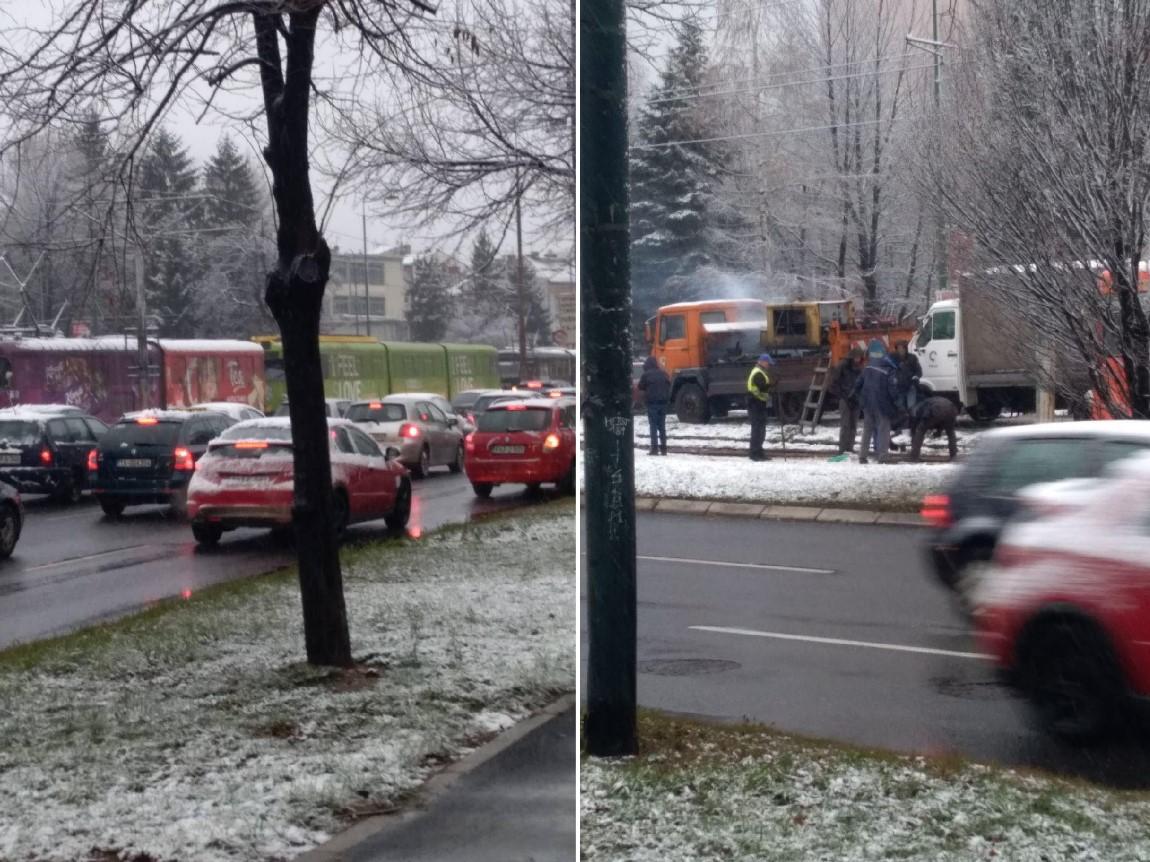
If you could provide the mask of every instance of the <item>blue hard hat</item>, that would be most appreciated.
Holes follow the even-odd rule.
[[[764,353],[759,356],[758,361],[760,363],[764,362],[771,365],[775,365],[775,362],[771,356],[766,353]]]

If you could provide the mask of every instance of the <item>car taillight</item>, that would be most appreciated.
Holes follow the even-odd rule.
[[[91,449],[88,454],[87,463],[87,469],[91,472],[97,472],[99,461],[97,449]]]
[[[40,450],[39,457],[40,462],[45,466],[51,466],[53,462],[53,456],[51,451],[48,447],[44,447]]]
[[[173,453],[173,469],[179,471],[194,471],[196,466],[194,458],[190,450],[184,447],[176,447]]]
[[[418,438],[421,433],[419,426],[411,423],[405,423],[400,430],[400,436],[411,439]]]
[[[475,426],[476,424],[476,417],[474,413],[466,413],[466,420],[470,425]]]
[[[924,499],[920,515],[929,525],[938,528],[949,526],[952,522],[949,497],[945,495],[928,495]]]
[[[548,434],[543,443],[543,450],[548,451],[553,450],[558,448],[560,444],[560,439],[557,434],[551,433],[553,434]]]
[[[474,434],[468,434],[465,438],[464,442],[465,444],[465,450],[468,452],[474,452],[475,449]]]

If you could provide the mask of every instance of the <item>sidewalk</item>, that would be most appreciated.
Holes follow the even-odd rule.
[[[458,764],[454,774],[449,770],[428,783],[429,804],[413,812],[363,822],[315,850],[300,857],[296,862],[573,862],[576,858],[576,709],[570,699],[559,714],[541,716],[512,729]]]

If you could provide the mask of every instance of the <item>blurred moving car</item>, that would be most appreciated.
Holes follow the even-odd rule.
[[[1086,742],[1105,736],[1130,714],[1131,705],[1150,703],[1150,453],[1117,464],[1106,479],[1094,480],[1092,489],[1081,483],[1045,487],[1037,497],[1043,507],[1029,518],[1011,523],[1001,535],[991,567],[973,591],[975,627],[980,646],[992,656],[1003,676],[1025,695],[1043,729],[1070,742]],[[1061,495],[1061,505],[1049,506]]]
[[[156,410],[127,414],[109,429],[91,455],[88,463],[91,487],[104,513],[111,517],[119,516],[128,505],[168,503],[176,515],[183,515],[186,509],[187,489],[199,458],[207,451],[209,442],[235,423],[231,418],[220,414],[204,412]]]
[[[1110,463],[1150,449],[1150,421],[1088,421],[1084,422],[1060,422],[998,429],[981,434],[973,452],[957,467],[943,493],[925,497],[921,513],[930,528],[926,546],[935,573],[942,584],[962,597],[968,593],[970,580],[976,579],[991,558],[1003,527],[1019,511],[1019,491],[1031,485],[1069,479],[1098,478]]]
[[[107,426],[97,418],[69,409],[59,412],[39,410],[8,410],[0,412],[0,478],[25,493],[45,493],[62,502],[78,502],[88,484],[89,457],[107,430]]]
[[[6,482],[0,481],[0,559],[6,559],[12,555],[21,534],[24,521],[24,510],[22,500],[18,490]]]
[[[536,489],[543,483],[554,482],[563,493],[574,493],[576,472],[575,402],[571,399],[541,399],[495,404],[479,417],[477,430],[466,438],[465,470],[476,494],[487,498],[497,484],[525,484],[530,489]]]
[[[196,542],[206,545],[218,544],[223,532],[243,526],[281,528],[290,527],[294,492],[294,472],[290,420],[282,417],[249,421],[233,425],[211,443],[196,469],[188,489],[188,515]],[[411,483],[407,470],[399,463],[396,449],[384,451],[366,434],[346,419],[329,419],[334,518],[337,535],[342,535],[349,524],[383,518],[391,530],[405,529],[411,513]]]
[[[327,398],[325,401],[325,413],[328,418],[336,418],[345,417],[352,401],[348,399]],[[288,402],[285,397],[273,414],[276,417],[286,417],[290,416]]]
[[[263,412],[246,404],[235,402],[206,402],[190,406],[187,410],[201,412],[215,412],[229,417],[238,422],[265,417]]]
[[[390,395],[378,400],[354,402],[349,409],[347,418],[361,427],[380,445],[396,447],[400,453],[399,459],[418,478],[426,477],[432,467],[445,465],[454,473],[462,472],[464,459],[464,436],[458,419],[453,420],[421,395]]]

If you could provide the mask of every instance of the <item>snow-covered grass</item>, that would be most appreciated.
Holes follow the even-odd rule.
[[[404,803],[431,772],[574,686],[574,510],[568,502],[430,534],[425,539],[367,546],[345,553],[346,598],[357,670],[340,673],[304,665],[298,589],[292,572],[230,585],[120,622],[0,653],[0,857],[8,862],[87,859],[111,851],[136,860],[281,860],[317,845],[356,815]]]
[[[582,859],[608,862],[689,862],[706,859],[752,862],[823,860],[846,862],[894,859],[928,862],[998,859],[1025,862],[1076,860],[1115,862],[1150,859],[1150,800],[1145,793],[1112,792],[1054,778],[959,762],[866,752],[792,738],[759,728],[710,726],[645,714],[639,723],[644,751],[638,758],[614,761],[585,758],[581,771],[581,825]]]
[[[808,505],[890,511],[917,511],[924,496],[941,489],[954,467],[949,464],[879,464],[873,460],[865,466],[854,461],[832,462],[808,458],[785,461],[780,456],[766,462],[756,463],[742,458],[675,455],[655,457],[637,452],[635,459],[635,487],[638,496],[740,501],[777,505]]]

